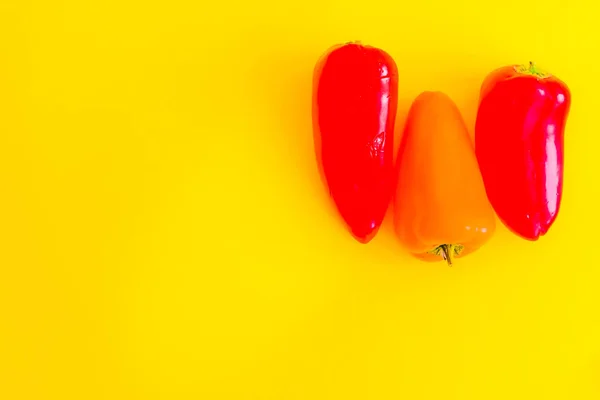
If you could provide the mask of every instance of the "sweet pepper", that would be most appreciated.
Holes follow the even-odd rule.
[[[407,250],[417,257],[427,261],[446,260],[450,266],[454,257],[462,257],[476,250],[489,240],[495,230],[495,216],[486,196],[473,145],[460,111],[448,96],[440,92],[424,92],[415,99],[409,111],[397,159],[397,183],[394,198],[394,224],[397,237]]]
[[[526,65],[509,65],[494,70],[486,77],[481,87],[480,98],[476,122],[475,137],[476,152],[488,197],[500,220],[517,235],[529,240],[536,240],[550,229],[558,214],[561,203],[563,183],[564,131],[571,103],[571,96],[567,85],[556,77],[540,69],[533,62]]]
[[[393,188],[393,137],[397,104],[398,76],[396,64],[389,54],[378,48],[354,42],[337,45],[327,50],[315,67],[314,80],[313,114],[315,145],[319,165],[337,209],[354,237],[361,243],[367,243],[377,234],[389,204]]]

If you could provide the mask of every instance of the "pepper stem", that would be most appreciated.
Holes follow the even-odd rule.
[[[454,250],[452,245],[442,245],[440,251],[441,249],[441,254],[443,258],[447,261],[448,266],[451,267],[452,265],[452,254]]]
[[[442,244],[430,251],[428,253],[440,256],[445,260],[450,268],[453,264],[453,260],[454,256],[459,256],[465,246],[458,244]]]
[[[531,60],[528,64],[524,64],[515,66],[515,70],[520,73],[534,76],[540,79],[548,78],[550,75],[548,72],[541,69]]]

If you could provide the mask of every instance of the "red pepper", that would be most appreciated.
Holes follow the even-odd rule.
[[[385,51],[358,43],[347,43],[335,46],[325,53],[315,70],[314,122],[317,156],[330,192],[339,212],[355,238],[362,243],[367,243],[376,235],[390,202],[393,189],[393,138],[397,104],[398,77],[396,63]]]
[[[517,235],[529,240],[536,240],[550,229],[560,210],[563,185],[564,133],[571,102],[570,91],[565,83],[531,63],[527,65],[511,65],[500,68],[490,73],[484,81],[481,90],[475,132],[476,153],[489,200],[502,222]]]

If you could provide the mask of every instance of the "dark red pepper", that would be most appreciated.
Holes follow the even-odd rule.
[[[348,43],[335,46],[326,52],[315,69],[314,121],[317,156],[332,197],[341,215],[355,238],[362,243],[367,243],[376,235],[388,207],[393,189],[393,138],[397,104],[398,76],[396,64],[386,52],[377,48],[357,43]]]
[[[513,65],[500,68],[490,73],[484,81],[481,90],[475,132],[476,153],[489,200],[502,222],[517,235],[530,240],[536,240],[550,229],[560,210],[563,185],[564,133],[571,102],[571,96],[567,85],[556,77],[538,69],[534,63],[527,65]]]

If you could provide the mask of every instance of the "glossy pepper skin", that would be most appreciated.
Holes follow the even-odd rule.
[[[426,261],[446,260],[450,266],[454,257],[462,257],[475,251],[487,242],[495,231],[495,215],[487,199],[481,175],[478,166],[473,144],[462,116],[454,102],[442,92],[423,92],[414,101],[409,111],[398,156],[396,192],[394,198],[394,224],[397,237],[407,250],[415,256]]]
[[[571,96],[567,85],[557,78],[537,68],[534,63],[527,65],[510,65],[491,71],[482,84],[475,131],[476,153],[489,199],[499,218],[512,232],[525,239],[536,240],[550,229],[558,214],[561,202],[563,183],[564,133],[571,102]]]
[[[377,234],[390,202],[393,186],[393,140],[397,103],[398,79],[397,66],[389,54],[378,48],[358,43],[347,43],[334,46],[326,52],[316,66],[314,79],[313,116],[316,152],[321,171],[337,209],[355,239],[362,243],[368,243]]]

